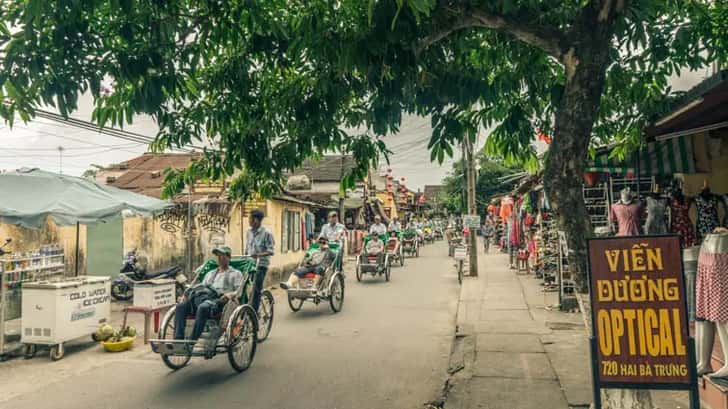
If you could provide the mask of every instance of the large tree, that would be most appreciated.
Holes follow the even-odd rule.
[[[160,149],[206,140],[211,147],[195,167],[196,175],[217,178],[242,168],[248,181],[274,180],[312,154],[335,150],[352,153],[360,165],[343,182],[351,185],[385,150],[381,137],[397,131],[404,112],[431,116],[434,130],[429,143],[433,160],[442,160],[463,137],[475,138],[479,128],[493,128],[486,147],[510,160],[533,160],[530,144],[535,127],[554,137],[544,169],[545,188],[575,251],[574,264],[584,278],[585,240],[591,232],[580,191],[586,157],[591,141],[637,141],[644,125],[657,113],[665,109],[668,77],[686,69],[697,69],[725,56],[725,2],[702,0],[338,0],[26,0],[0,4],[0,82],[0,115],[11,121],[16,114],[28,120],[37,106],[50,103],[65,115],[75,110],[80,93],[92,93],[96,103],[94,118],[99,124],[123,125],[140,112],[154,116],[161,129],[154,147]],[[105,81],[111,82],[111,92],[101,92]],[[365,129],[361,133],[349,134],[342,129]]]

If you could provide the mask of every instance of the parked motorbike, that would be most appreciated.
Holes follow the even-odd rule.
[[[175,279],[176,299],[184,293],[188,279],[179,266],[173,266],[154,272],[148,272],[146,269],[146,258],[137,254],[136,250],[133,250],[128,253],[120,270],[120,275],[111,282],[111,295],[115,300],[122,301],[127,301],[133,299],[133,290],[134,284],[153,279]]]

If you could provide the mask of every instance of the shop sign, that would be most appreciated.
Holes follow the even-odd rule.
[[[599,399],[599,388],[660,389],[688,389],[697,399],[694,345],[688,333],[688,324],[685,287],[683,277],[680,242],[678,236],[637,236],[593,239],[588,242],[592,319],[592,359],[595,402]]]
[[[479,228],[481,223],[479,215],[464,215],[463,218],[463,224],[468,227],[471,228]]]

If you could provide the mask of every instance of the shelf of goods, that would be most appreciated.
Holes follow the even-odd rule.
[[[43,245],[38,249],[30,252],[12,253],[0,257],[0,357],[9,352],[10,347],[19,336],[19,320],[21,316],[21,308],[22,304],[21,289],[23,283],[39,281],[51,281],[61,278],[65,271],[65,262],[63,250],[58,244]]]

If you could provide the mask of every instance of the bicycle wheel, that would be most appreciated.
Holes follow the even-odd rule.
[[[165,316],[162,323],[162,327],[160,333],[160,339],[174,339],[176,307],[172,307],[168,313]],[[175,371],[184,367],[189,363],[191,356],[189,355],[172,355],[160,354],[163,361],[166,366]]]
[[[340,312],[343,307],[344,297],[344,281],[342,275],[337,275],[334,279],[330,293],[330,305],[333,312],[336,313]]]
[[[356,276],[357,281],[361,282],[363,274],[360,262],[357,258],[357,263],[355,268]]]
[[[299,298],[296,298],[292,297],[290,293],[287,294],[288,302],[289,306],[292,311],[295,312],[299,311],[302,307],[304,300]]]
[[[242,372],[248,369],[252,363],[256,352],[258,325],[256,315],[252,308],[248,305],[243,305],[234,312],[228,324],[227,333],[228,338],[227,347],[228,358],[231,365],[237,372]]]
[[[258,343],[265,341],[268,337],[271,331],[274,317],[274,299],[272,293],[268,290],[262,290],[258,314],[258,330],[257,339]]]

